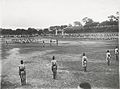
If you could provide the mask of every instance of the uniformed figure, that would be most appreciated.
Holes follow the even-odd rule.
[[[50,46],[52,46],[52,39],[50,39]]]
[[[57,63],[55,59],[55,57],[54,55],[51,62],[52,64],[52,69],[53,75],[53,79],[56,79],[57,71]]]
[[[82,60],[82,66],[84,70],[85,73],[87,70],[87,56],[86,58],[85,53],[83,53]]]
[[[58,47],[58,40],[56,38],[56,43]]]
[[[21,64],[19,66],[19,74],[21,81],[21,85],[25,85],[26,83],[26,74],[25,65],[23,64],[23,60],[21,60]]]
[[[111,59],[110,61],[111,58],[111,55],[109,50],[107,50],[106,56],[106,60],[109,67],[110,63]]]
[[[43,47],[45,47],[45,43],[43,39]]]
[[[117,62],[119,59],[119,51],[117,45],[115,49],[116,50],[114,50]]]

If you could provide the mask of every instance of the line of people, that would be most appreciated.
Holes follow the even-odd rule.
[[[87,71],[87,64],[88,60],[86,55],[84,54],[86,53],[83,53],[82,60],[82,66],[85,72]],[[109,50],[107,50],[106,55],[106,62],[108,66],[110,66],[111,60],[111,54]],[[116,47],[114,50],[115,58],[117,62],[119,59],[119,50],[117,46]]]
[[[17,43],[21,44],[32,43],[42,43],[42,47],[45,47],[45,44],[48,43],[44,41],[46,40],[41,40],[41,41],[33,39],[32,40],[32,41],[28,39],[13,39],[9,41],[5,41],[6,45],[11,44]],[[51,38],[49,41],[49,43],[51,47],[54,42],[58,47],[58,39],[55,40],[57,41],[53,41]]]
[[[26,83],[26,73],[25,66],[23,62],[23,60],[21,60],[21,64],[19,66],[19,74],[21,81],[21,85],[25,85]],[[57,62],[55,58],[55,56],[53,56],[51,62],[52,66],[51,69],[53,73],[53,79],[56,79],[57,73]],[[85,53],[83,53],[82,58],[82,67],[85,73],[87,71],[87,67],[88,59]],[[108,67],[110,65],[111,61],[111,54],[109,50],[107,50],[106,55],[106,60]],[[115,57],[116,57],[116,61],[120,60],[119,59],[119,50],[117,46],[116,47],[114,51]]]

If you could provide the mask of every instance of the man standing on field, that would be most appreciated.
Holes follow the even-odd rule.
[[[50,39],[50,46],[52,46],[52,39]]]
[[[56,39],[56,43],[58,47],[58,39]]]
[[[109,67],[110,63],[111,55],[109,50],[108,49],[106,55],[106,60]]]
[[[19,74],[21,81],[21,85],[25,85],[26,83],[26,73],[25,66],[23,62],[23,60],[21,60],[21,64],[19,66]]]
[[[45,47],[45,41],[43,39],[43,47]]]
[[[86,58],[85,53],[83,53],[82,60],[82,66],[84,70],[85,73],[87,70],[87,56]]]
[[[119,59],[119,51],[117,45],[115,49],[116,50],[114,50],[117,62]]]
[[[52,64],[52,69],[53,75],[53,79],[56,79],[57,71],[57,63],[55,59],[55,57],[54,55],[51,62]]]

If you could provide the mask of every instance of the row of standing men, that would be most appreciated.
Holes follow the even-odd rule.
[[[21,85],[25,85],[26,83],[26,73],[25,66],[23,60],[21,60],[21,64],[19,66],[19,74],[21,81]],[[53,73],[53,79],[56,79],[57,71],[57,62],[55,58],[55,57],[54,55],[51,61],[52,66],[51,69]],[[85,53],[83,53],[82,58],[82,65],[84,72],[87,72],[87,67],[88,59]],[[111,54],[109,50],[107,50],[106,55],[106,62],[108,66],[110,66],[111,60]],[[117,62],[119,59],[119,50],[117,46],[116,47],[114,50],[114,52],[116,59]]]

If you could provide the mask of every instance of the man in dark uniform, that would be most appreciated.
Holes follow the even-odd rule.
[[[45,47],[45,41],[43,39],[43,47]]]
[[[58,47],[58,39],[56,39],[56,43]]]
[[[52,39],[50,39],[50,46],[52,46]]]
[[[54,55],[51,62],[52,64],[52,69],[53,75],[53,79],[56,79],[57,71],[57,64],[55,58],[55,57]]]
[[[106,59],[108,66],[110,65],[111,57],[110,51],[108,50],[107,49],[106,55]]]

